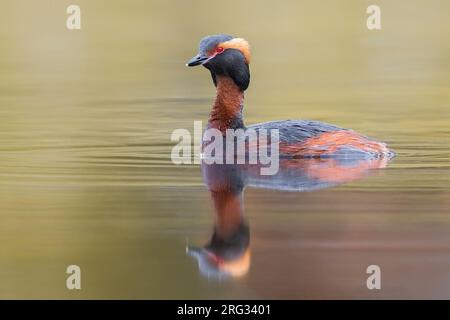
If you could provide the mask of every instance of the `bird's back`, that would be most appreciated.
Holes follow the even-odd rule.
[[[359,134],[355,131],[343,128],[319,121],[301,120],[284,120],[282,121],[273,121],[256,124],[246,127],[255,131],[266,130],[269,132],[275,129],[279,131],[279,152],[281,157],[294,157],[298,158],[321,157],[370,158],[386,157],[391,159],[393,152],[387,148],[385,143],[379,142]]]

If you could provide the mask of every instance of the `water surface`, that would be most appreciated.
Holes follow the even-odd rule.
[[[0,5],[0,298],[427,298],[450,298],[450,54],[449,2],[441,1],[377,1],[382,8],[383,30],[369,32],[365,27],[366,1],[325,1],[288,1],[284,6],[267,6],[255,1],[218,3],[206,13],[210,2],[194,1],[188,7],[184,1],[78,1],[82,9],[82,31],[68,31],[65,27],[65,9],[71,2],[7,0]],[[215,222],[214,206],[198,165],[174,166],[170,159],[172,130],[179,128],[193,129],[193,120],[206,121],[214,91],[207,70],[184,68],[185,61],[195,54],[198,41],[203,35],[224,32],[246,37],[253,46],[252,81],[245,101],[245,119],[248,124],[277,119],[315,119],[354,129],[389,144],[398,155],[385,169],[374,170],[372,175],[327,189],[307,192],[286,192],[247,187],[243,193],[244,215],[250,229],[251,265],[244,276],[219,280],[203,276],[193,258],[186,255],[186,244],[202,247],[210,240]],[[70,291],[65,288],[66,266],[77,263],[82,269],[82,291]],[[366,288],[366,268],[373,263],[382,268],[382,291],[371,291]]]

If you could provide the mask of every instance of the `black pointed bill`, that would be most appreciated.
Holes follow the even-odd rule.
[[[201,54],[199,54],[195,56],[186,63],[186,66],[191,67],[203,64],[209,60],[209,57],[205,55]]]

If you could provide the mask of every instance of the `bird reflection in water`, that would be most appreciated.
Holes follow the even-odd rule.
[[[331,187],[366,177],[377,171],[373,169],[385,168],[389,159],[385,158],[368,160],[364,159],[306,158],[302,159],[281,159],[278,173],[272,176],[260,175],[260,165],[207,164],[202,162],[202,169],[203,179],[209,191],[214,207],[215,223],[212,237],[204,247],[196,247],[188,246],[186,252],[197,260],[201,274],[209,278],[215,278],[219,279],[244,276],[250,268],[251,255],[250,244],[250,230],[244,214],[244,201],[243,192],[245,187],[251,187],[294,192],[312,191]]]

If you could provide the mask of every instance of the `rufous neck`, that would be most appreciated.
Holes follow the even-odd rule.
[[[223,132],[224,132],[228,129],[235,129],[244,127],[242,116],[242,112],[244,99],[244,93],[234,82],[230,77],[224,76],[216,76],[216,97],[214,101],[210,115],[208,126],[210,128],[216,128]]]
[[[242,192],[225,191],[213,192],[212,190],[211,195],[214,204],[215,214],[215,225],[216,231],[220,237],[225,237],[231,234],[242,224],[243,220],[243,197]]]

